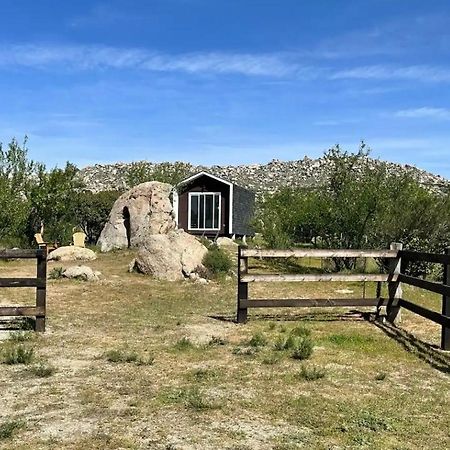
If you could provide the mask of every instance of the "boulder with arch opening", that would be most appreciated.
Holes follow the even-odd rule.
[[[119,197],[114,204],[108,220],[103,229],[98,242],[102,252],[107,252],[112,250],[143,246],[151,235],[166,234],[176,229],[176,224],[171,200],[172,188],[170,184],[152,181],[137,185]]]

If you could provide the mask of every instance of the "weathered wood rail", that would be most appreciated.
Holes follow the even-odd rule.
[[[250,249],[239,247],[238,254],[237,322],[242,323],[247,320],[249,308],[290,307],[376,307],[377,318],[382,318],[394,323],[399,319],[400,309],[404,308],[442,326],[441,348],[450,351],[450,248],[443,254],[407,251],[402,249],[402,244],[393,243],[389,250],[360,250],[297,249],[289,250],[267,249]],[[383,258],[389,260],[389,269],[387,274],[249,274],[249,258],[293,258]],[[322,299],[288,298],[279,299],[269,298],[249,299],[249,283],[294,282],[378,282],[376,298],[326,298]],[[444,276],[443,283],[434,282],[402,274],[401,269],[409,261],[420,261],[444,265]],[[443,296],[442,309],[441,313],[423,307],[403,298],[402,283],[418,287]],[[384,282],[388,284],[388,298],[381,298],[381,285]],[[386,306],[386,317],[381,316],[382,306]]]
[[[34,250],[0,250],[0,259],[36,259],[37,264],[36,278],[0,278],[0,288],[23,287],[32,288],[36,288],[35,302],[35,306],[0,306],[0,316],[23,317],[35,317],[35,331],[41,332],[45,332],[46,314],[46,295],[47,273],[47,252],[46,247]]]

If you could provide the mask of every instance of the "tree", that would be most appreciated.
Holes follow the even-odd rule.
[[[44,222],[45,228],[45,240],[57,241],[63,244],[67,244],[71,242],[73,228],[78,225],[74,213],[74,207],[76,203],[78,193],[83,187],[83,183],[76,177],[78,170],[72,163],[67,163],[63,169],[57,167],[47,172],[44,165],[39,166],[37,177],[32,186],[29,197],[30,203],[30,212],[28,220],[28,235],[31,242],[34,234],[40,228],[40,224]]]
[[[77,223],[86,235],[88,243],[95,244],[97,241],[104,226],[108,219],[111,210],[114,203],[121,194],[119,191],[103,191],[98,193],[94,193],[89,191],[81,191],[77,195],[73,210],[75,222]]]
[[[23,144],[21,146],[16,139],[12,139],[5,150],[0,143],[0,242],[4,245],[23,245],[26,240],[26,230],[30,207],[29,194],[35,177],[40,166],[28,160],[27,138],[25,137]]]
[[[450,241],[450,191],[443,192],[435,192],[423,186],[409,174],[388,173],[386,164],[368,159],[369,152],[363,142],[356,153],[343,152],[338,146],[326,152],[325,157],[329,170],[325,182],[315,189],[293,188],[285,188],[265,198],[259,208],[256,225],[265,238],[270,247],[287,247],[306,243],[329,248],[387,248],[392,241],[404,242],[406,247],[418,250],[441,251]],[[335,259],[334,262],[337,269],[354,267],[355,259]],[[411,267],[415,273],[429,271],[429,265]]]

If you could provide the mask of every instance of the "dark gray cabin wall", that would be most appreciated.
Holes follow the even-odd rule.
[[[232,207],[233,221],[233,234],[240,236],[254,236],[254,231],[251,226],[254,215],[255,205],[255,194],[251,191],[236,185],[233,185],[233,203]]]

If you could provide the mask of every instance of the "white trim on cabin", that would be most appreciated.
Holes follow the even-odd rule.
[[[174,214],[174,218],[176,226],[177,229],[179,225],[178,219],[179,203],[179,201],[178,192],[175,186],[172,191],[172,205]]]

